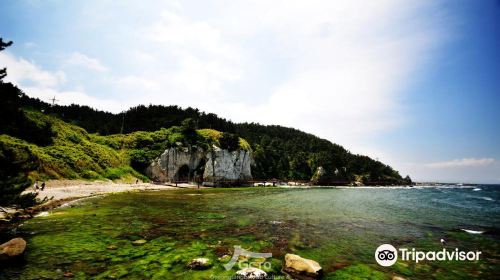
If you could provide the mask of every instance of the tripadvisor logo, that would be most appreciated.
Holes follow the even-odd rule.
[[[383,244],[378,247],[375,252],[375,259],[379,265],[387,267],[388,266],[392,266],[398,259],[398,254],[402,261],[414,261],[416,264],[420,261],[475,261],[479,260],[479,257],[482,251],[460,251],[457,247],[453,250],[448,250],[445,248],[438,251],[418,251],[414,248],[410,249],[404,248],[399,248],[399,255],[397,249],[393,246],[389,244]]]
[[[375,254],[375,259],[379,265],[380,265],[385,267],[390,266],[397,262],[398,257],[396,248],[389,244],[382,244],[376,249]]]

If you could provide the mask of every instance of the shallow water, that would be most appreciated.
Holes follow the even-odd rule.
[[[77,279],[95,278],[100,279],[116,278],[133,279],[208,279],[214,276],[234,276],[237,266],[227,272],[222,265],[227,263],[235,245],[254,252],[272,252],[273,258],[265,260],[241,258],[242,263],[260,264],[270,275],[282,276],[280,269],[284,254],[295,253],[318,261],[322,265],[327,279],[390,279],[394,274],[413,279],[495,279],[500,271],[499,226],[500,222],[499,187],[481,186],[479,191],[472,188],[371,188],[361,189],[339,188],[294,189],[272,188],[210,189],[115,194],[100,198],[87,199],[71,207],[61,208],[28,221],[18,229],[16,234],[25,238],[29,243],[24,263],[0,268],[0,279],[58,279],[71,274]],[[399,261],[393,266],[386,268],[377,265],[373,257],[375,249],[381,244],[389,243],[397,247],[414,247],[421,250],[442,250],[441,238],[446,240],[446,248],[483,251],[479,262],[440,261],[415,263]],[[187,269],[187,262],[198,257],[208,257],[213,265],[210,269],[201,271]],[[483,231],[483,234],[469,234],[462,229]],[[144,245],[134,245],[134,240],[147,240]]]

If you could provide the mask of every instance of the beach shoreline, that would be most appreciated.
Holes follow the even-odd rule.
[[[31,187],[25,190],[22,194],[37,192],[40,200],[47,200],[40,204],[26,209],[4,208],[5,212],[0,210],[0,232],[16,223],[33,217],[40,212],[46,211],[57,208],[67,203],[80,199],[117,193],[129,192],[156,191],[186,189],[197,189],[197,185],[187,184],[177,184],[177,186],[168,184],[158,184],[142,182],[135,183],[121,182],[114,182],[109,180],[97,181],[71,180],[52,180],[46,182],[46,188],[42,191],[40,190],[36,191]],[[199,187],[203,189],[208,187]]]

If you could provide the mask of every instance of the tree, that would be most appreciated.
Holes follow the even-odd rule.
[[[27,169],[31,169],[33,166],[28,166],[33,160],[29,158],[28,153],[20,152],[15,147],[11,146],[7,143],[0,142],[0,202],[0,206],[11,206],[13,205],[25,208],[34,205],[36,201],[35,200],[36,195],[30,194],[20,195],[24,190],[32,184],[32,180],[27,175]]]
[[[413,184],[412,180],[408,174],[403,180],[404,184],[408,185],[412,185]]]
[[[14,145],[1,141],[0,144],[0,206],[11,206],[13,205],[24,208],[34,205],[36,202],[36,194],[21,194],[27,187],[31,185],[32,181],[28,176],[28,171],[34,168],[29,164],[33,162],[28,158],[22,158],[22,155],[30,155],[27,153],[19,152]],[[20,107],[20,99],[22,92],[10,83],[5,83],[1,80],[6,76],[6,68],[0,69],[0,90],[2,101],[0,108],[0,134],[8,133],[15,134],[21,134],[28,129],[32,128],[26,118]],[[8,46],[12,45],[12,42],[5,43],[0,37],[0,51],[3,51]]]
[[[3,42],[3,40],[4,39],[0,38],[0,51],[2,51],[7,47],[11,46],[14,43],[11,41],[7,42]],[[6,72],[6,68],[2,68],[4,69],[0,69],[0,82],[5,78],[7,74]]]
[[[236,135],[231,133],[223,132],[219,140],[220,148],[229,150],[230,151],[234,151],[238,149],[239,147],[239,137]]]
[[[181,131],[185,138],[187,143],[191,145],[196,144],[196,143],[198,139],[198,135],[196,131],[196,123],[192,118],[188,118],[184,120],[183,119],[181,126]]]

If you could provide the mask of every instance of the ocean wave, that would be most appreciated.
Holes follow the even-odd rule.
[[[483,189],[479,188],[474,188],[473,191],[481,191]]]
[[[472,230],[466,229],[461,229],[461,230],[471,234],[481,234],[485,232],[483,231]]]

